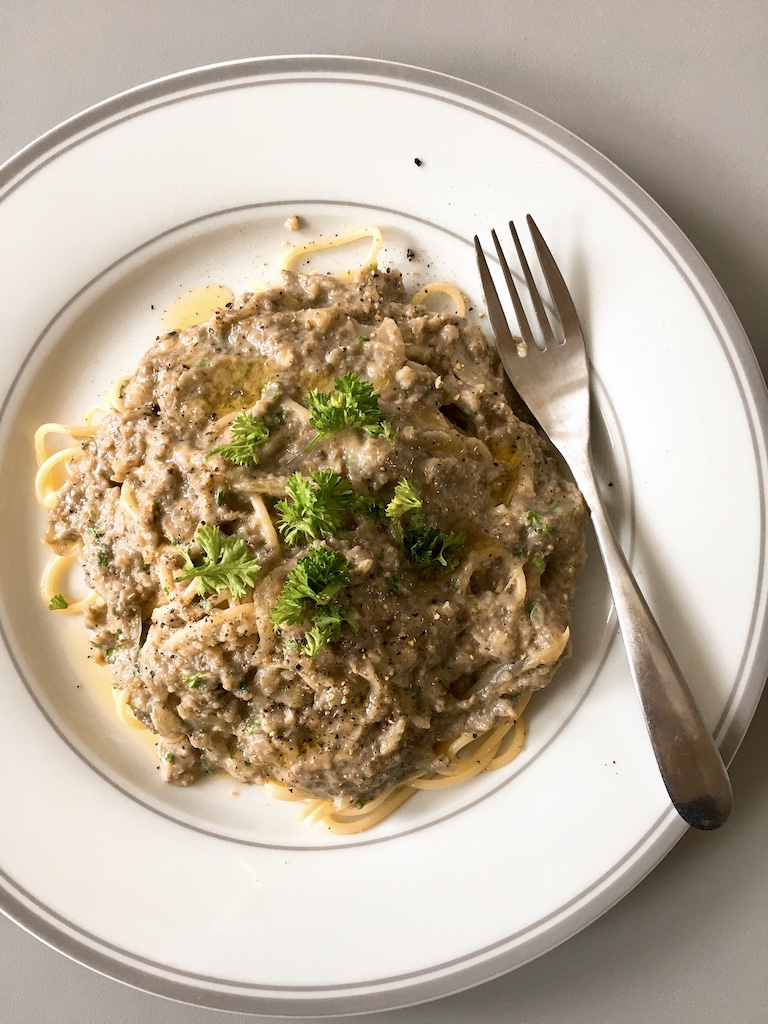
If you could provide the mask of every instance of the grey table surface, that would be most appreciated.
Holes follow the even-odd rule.
[[[378,4],[340,0],[134,0],[130,5],[109,0],[3,0],[0,4],[0,161],[70,115],[121,90],[186,68],[245,57],[295,53],[335,53],[388,59],[446,72],[506,94],[555,120],[595,146],[639,182],[679,224],[717,275],[746,330],[764,373],[768,367],[768,81],[768,7],[763,0],[477,0],[471,3],[401,0]],[[476,1024],[643,1024],[764,1024],[768,1019],[768,699],[764,698],[731,768],[736,808],[729,824],[716,834],[689,833],[641,885],[589,928],[531,964],[476,989],[426,1005],[375,1015],[380,1024],[451,1024],[471,1020]],[[0,915],[0,1020],[9,1024],[117,1024],[218,1024],[237,1015],[177,1004],[126,987],[65,959]]]

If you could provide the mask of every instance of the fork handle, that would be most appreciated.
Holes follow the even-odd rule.
[[[607,516],[598,488],[591,462],[588,458],[576,479],[589,510],[611,590],[619,626],[655,756],[667,791],[680,816],[691,826],[707,830],[719,828],[727,819],[732,809],[732,790],[725,766],[681,673],[637,584]],[[572,465],[575,476],[579,467]]]

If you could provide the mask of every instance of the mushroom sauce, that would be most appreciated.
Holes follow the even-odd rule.
[[[547,684],[569,647],[569,611],[584,554],[582,501],[544,440],[523,416],[495,355],[477,324],[408,304],[400,273],[369,273],[351,285],[323,275],[284,274],[281,286],[245,297],[202,324],[158,337],[84,449],[52,508],[44,540],[56,554],[78,554],[89,586],[101,597],[86,613],[93,644],[136,718],[155,734],[163,779],[185,785],[219,769],[244,782],[278,781],[305,796],[354,807],[444,764],[449,742],[517,717],[522,699]],[[324,434],[311,414],[313,393],[334,409],[342,378],[352,382],[374,412],[375,430],[352,425]],[[293,480],[319,503],[320,479],[333,483],[334,514],[312,534],[289,535],[284,522]],[[335,583],[317,596],[295,589],[308,558],[341,568]],[[205,565],[227,560],[251,567],[231,585],[201,586]],[[262,431],[252,458],[239,464],[227,456],[238,428],[247,422]],[[276,610],[291,590],[297,613],[282,620]]]

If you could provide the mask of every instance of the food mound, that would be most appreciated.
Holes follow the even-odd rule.
[[[44,541],[58,555],[77,554],[96,599],[85,612],[92,639],[135,718],[155,734],[163,779],[184,785],[219,769],[244,782],[276,782],[303,797],[326,799],[338,807],[359,807],[410,780],[446,769],[453,744],[514,722],[530,693],[548,683],[569,645],[569,609],[584,556],[581,499],[534,428],[513,413],[514,396],[477,324],[408,304],[399,272],[369,273],[356,283],[284,272],[282,285],[220,310],[206,323],[158,338],[76,459],[51,511]]]

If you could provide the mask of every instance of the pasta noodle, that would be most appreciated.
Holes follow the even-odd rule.
[[[375,267],[383,240],[381,231],[376,227],[364,227],[357,230],[337,236],[316,239],[293,247],[284,255],[281,265],[282,270],[294,270],[301,257],[317,252],[344,246],[366,238],[371,238],[371,246],[367,257],[362,266],[362,272]],[[352,281],[360,275],[361,269],[357,269],[334,275],[338,280]]]
[[[417,792],[442,789],[510,764],[525,744],[524,710],[534,690],[547,683],[569,644],[568,609],[583,555],[580,496],[559,475],[536,432],[513,417],[479,333],[466,324],[462,292],[444,281],[426,285],[406,304],[398,274],[376,274],[383,236],[376,227],[293,246],[281,262],[287,281],[277,293],[265,287],[230,310],[218,310],[207,329],[185,328],[183,356],[174,349],[176,331],[159,339],[135,375],[115,382],[105,403],[89,409],[82,424],[45,423],[35,434],[36,495],[50,517],[45,540],[53,550],[40,589],[49,607],[84,615],[98,649],[115,674],[113,693],[121,722],[155,732],[164,779],[186,783],[215,768],[260,784],[273,799],[302,801],[301,819],[342,834],[354,834],[381,822]],[[362,272],[306,279],[292,273],[305,256],[370,238]],[[312,401],[327,400],[335,417],[343,410],[340,380],[359,385],[374,426],[322,428]],[[289,583],[314,556],[344,568],[340,583],[315,597],[310,569],[294,611],[279,618]],[[325,486],[335,487],[312,535],[290,525],[300,492],[316,511]],[[84,596],[70,600],[63,580],[79,560],[90,584]],[[285,333],[286,318],[278,298],[306,333],[284,337],[263,327],[270,315]],[[445,294],[457,308],[453,315],[433,314],[420,304],[431,294]],[[167,439],[158,410],[176,402],[181,412]],[[335,391],[317,388],[333,363]],[[221,566],[220,582],[204,582],[207,565]],[[166,374],[169,382],[162,403],[151,398]],[[50,436],[78,443],[50,451]],[[109,481],[99,499],[90,496],[96,481]],[[456,515],[462,532],[451,532],[451,517]],[[144,432],[132,450],[133,429]]]
[[[456,315],[462,317],[466,316],[466,303],[463,295],[460,290],[450,283],[442,282],[434,282],[422,288],[414,294],[411,301],[415,304],[423,303],[430,295],[443,294],[448,296],[454,304]]]
[[[134,715],[129,703],[130,692],[113,687],[112,691],[114,699],[116,713],[121,722],[131,728],[140,729],[147,729]]]
[[[40,589],[43,600],[49,606],[62,591],[62,577],[76,562],[75,556],[52,555],[47,562],[41,578]],[[78,599],[67,599],[66,606],[60,609],[65,614],[78,614],[98,603],[103,603],[102,598],[94,591],[89,589],[83,597]]]

